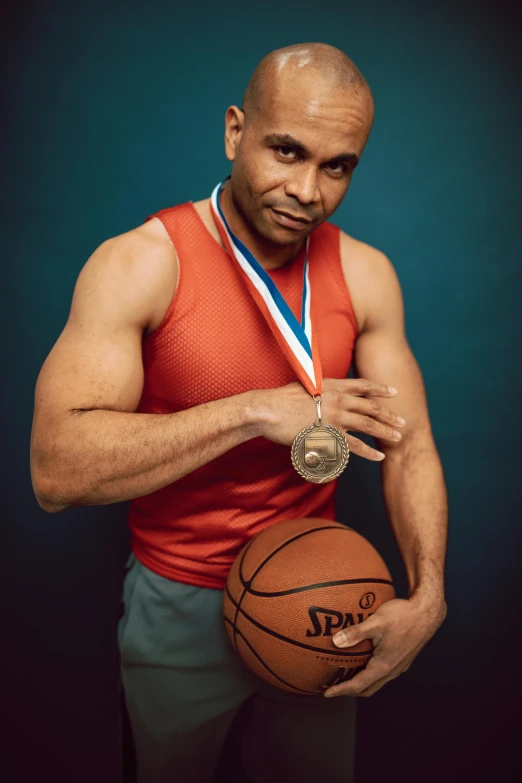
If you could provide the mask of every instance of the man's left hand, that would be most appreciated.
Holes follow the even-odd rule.
[[[365,669],[350,680],[330,688],[323,694],[327,697],[342,695],[367,697],[373,695],[385,684],[406,671],[420,651],[428,642],[442,623],[447,613],[446,602],[442,599],[432,599],[414,594],[408,599],[392,599],[382,604],[371,617],[360,624],[352,626],[338,633],[334,638],[336,646],[343,648],[353,646],[365,639],[371,639],[374,647],[374,652]]]

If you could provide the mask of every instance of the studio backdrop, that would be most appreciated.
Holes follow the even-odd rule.
[[[4,780],[15,782],[48,778],[57,783],[120,783],[124,756],[127,780],[132,773],[128,737],[120,744],[119,666],[116,634],[124,564],[129,550],[126,503],[46,514],[34,500],[29,473],[29,443],[36,376],[67,320],[75,280],[88,257],[103,240],[133,228],[162,207],[205,198],[231,168],[223,152],[224,113],[230,104],[239,104],[256,63],[270,50],[293,43],[318,40],[341,48],[357,63],[374,91],[376,110],[374,126],[347,196],[331,220],[345,231],[385,252],[394,264],[404,293],[407,337],[423,373],[433,429],[449,492],[450,530],[446,577],[448,617],[407,673],[360,703],[357,748],[358,783],[499,780],[507,772],[514,731],[520,536],[521,333],[520,184],[520,64],[515,19],[510,5],[451,2],[262,2],[186,3],[101,0],[56,2],[17,4],[4,29],[2,156],[3,379],[2,384],[4,575],[2,598],[4,672]],[[338,517],[370,540],[387,561],[400,596],[406,597],[405,576],[384,509],[377,464],[353,456],[339,484]]]

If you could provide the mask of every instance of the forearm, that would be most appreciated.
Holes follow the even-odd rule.
[[[100,409],[71,413],[54,432],[52,440],[45,449],[35,450],[33,483],[40,505],[48,511],[59,511],[71,506],[110,504],[149,494],[179,479],[236,446],[258,434],[255,412],[255,394],[245,393],[171,414],[132,413]]]
[[[382,484],[384,499],[390,523],[405,566],[410,598],[413,594],[428,597],[430,601],[444,603],[444,568],[447,540],[448,512],[447,495],[441,463],[431,436],[410,435],[403,454],[399,454],[399,448],[382,461]]]

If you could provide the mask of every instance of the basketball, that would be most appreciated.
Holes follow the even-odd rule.
[[[361,534],[338,522],[315,518],[300,518],[274,524],[251,539],[239,553],[230,570],[224,592],[224,618],[227,634],[237,654],[254,673],[274,686],[294,694],[321,695],[327,688],[349,679],[366,666],[373,652],[371,640],[367,639],[349,648],[337,648],[331,639],[339,630],[364,621],[384,602],[396,596],[389,571],[379,553]]]

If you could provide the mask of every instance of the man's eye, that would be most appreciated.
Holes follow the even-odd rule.
[[[338,164],[330,164],[328,167],[331,172],[335,174],[343,174],[346,170],[345,166],[341,163],[336,163]]]
[[[282,157],[289,158],[293,157],[295,155],[295,151],[293,148],[286,146],[280,146],[276,148],[279,153]]]

